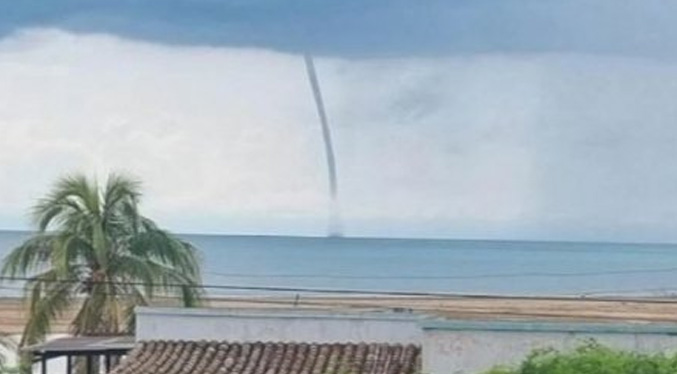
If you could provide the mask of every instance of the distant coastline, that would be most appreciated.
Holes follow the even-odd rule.
[[[442,242],[454,241],[459,242],[473,242],[496,243],[512,242],[525,243],[547,244],[552,243],[580,244],[585,245],[593,244],[614,246],[619,245],[636,245],[640,246],[644,245],[657,246],[677,246],[677,241],[635,241],[631,240],[625,241],[603,240],[543,239],[521,238],[484,238],[462,237],[408,236],[352,235],[346,235],[345,233],[324,235],[296,234],[274,234],[252,233],[186,232],[175,232],[176,235],[187,237],[195,236],[204,237],[260,238],[270,238],[307,239],[338,239],[353,240],[404,241],[419,241]],[[28,235],[34,231],[26,229],[0,229],[0,234],[4,233],[23,234]]]

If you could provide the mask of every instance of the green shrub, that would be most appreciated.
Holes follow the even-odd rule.
[[[18,374],[20,373],[20,369],[16,367],[9,367],[5,366],[4,368],[0,369],[0,374]]]
[[[485,374],[673,374],[677,373],[677,355],[653,354],[646,354],[617,350],[606,347],[594,341],[588,341],[572,351],[564,352],[552,349],[535,350],[518,366],[514,368],[506,367],[496,367]]]

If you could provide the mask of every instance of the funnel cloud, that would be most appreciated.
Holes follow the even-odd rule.
[[[342,236],[342,224],[340,216],[338,197],[338,193],[337,172],[335,156],[332,142],[331,133],[320,89],[316,71],[313,60],[311,55],[305,53],[304,59],[313,95],[321,125],[327,164],[330,198],[329,224],[328,231],[329,236]]]

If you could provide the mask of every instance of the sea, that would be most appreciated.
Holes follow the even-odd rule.
[[[211,295],[222,296],[245,293],[261,295],[310,294],[332,291],[400,293],[434,293],[478,295],[555,296],[677,296],[677,244],[596,243],[586,242],[414,239],[214,235],[178,235],[199,248],[203,272],[203,281]],[[28,237],[28,232],[0,231],[0,257],[4,257],[9,251]],[[0,285],[0,295],[14,295],[21,285],[5,282]]]

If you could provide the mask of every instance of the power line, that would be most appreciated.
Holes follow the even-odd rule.
[[[497,273],[466,275],[351,275],[329,274],[258,274],[207,272],[210,274],[223,277],[240,278],[282,278],[315,279],[392,279],[415,280],[472,279],[505,278],[538,277],[573,277],[596,276],[613,275],[636,274],[659,273],[677,272],[677,267],[672,267],[668,268],[640,269],[607,270],[603,271],[575,272],[533,272],[511,273]]]
[[[352,303],[343,301],[319,300],[321,301],[305,298],[283,299],[276,299],[256,297],[246,297],[230,295],[225,299],[214,297],[209,298],[210,301],[219,301],[226,300],[229,302],[253,304],[274,305],[289,306],[289,305],[314,307],[335,308],[341,308],[346,307],[368,309],[382,308],[387,307],[377,302],[369,303],[364,302]],[[112,296],[135,296],[134,294],[127,292],[112,293],[104,291],[100,293]],[[25,291],[24,287],[0,286],[0,290]],[[160,298],[176,299],[179,296],[162,295]],[[23,320],[16,316],[15,320]]]
[[[589,291],[581,292],[581,296],[585,297],[591,295],[597,295],[624,294],[628,294],[655,293],[659,293],[673,295],[677,295],[677,287],[663,287],[659,288],[649,288],[627,289],[621,289],[603,290]]]
[[[294,292],[340,294],[375,295],[400,296],[424,296],[453,297],[458,295],[456,294],[437,292],[399,291],[388,291],[366,290],[317,288],[295,287],[263,286],[258,286],[211,284],[193,284],[171,283],[164,284],[143,282],[121,281],[89,281],[90,284],[102,284],[121,285],[151,287],[174,288],[217,289],[223,290],[248,291]],[[16,277],[0,276],[0,281],[36,281],[48,283],[80,283],[83,281],[76,279],[48,279],[42,280],[31,277]]]
[[[303,293],[370,296],[416,297],[440,299],[493,299],[526,300],[552,300],[569,301],[573,300],[588,301],[639,301],[647,303],[677,303],[677,300],[664,299],[617,297],[589,297],[581,296],[577,297],[567,296],[540,296],[506,295],[474,294],[442,292],[402,291],[366,290],[292,287],[262,286],[224,285],[206,284],[196,285],[174,283],[164,284],[122,281],[118,282],[106,281],[92,281],[91,284],[110,284],[136,286],[171,288],[177,288],[181,287],[207,290],[212,289],[236,291],[261,291],[274,292]],[[0,281],[37,281],[34,277],[14,277],[0,276]],[[40,280],[46,283],[80,283],[82,280],[68,279]]]

